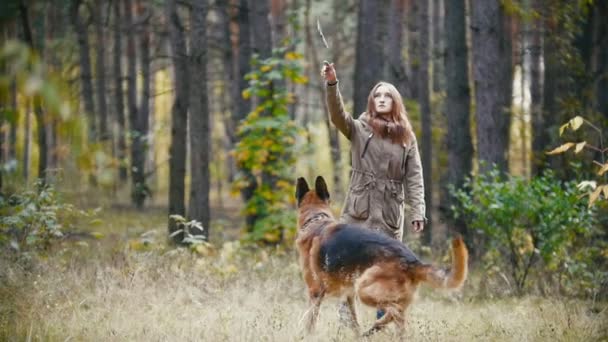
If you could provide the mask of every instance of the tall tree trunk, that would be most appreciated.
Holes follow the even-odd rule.
[[[593,40],[595,42],[594,47],[594,61],[595,66],[594,74],[599,75],[595,85],[596,108],[595,109],[602,114],[605,119],[608,119],[608,23],[606,19],[608,16],[608,3],[600,1],[595,4],[593,16],[594,27]]]
[[[430,78],[431,47],[430,24],[430,1],[421,1],[419,9],[419,42],[418,59],[420,62],[420,72],[418,82],[419,86],[418,100],[420,107],[422,130],[421,144],[423,172],[425,187],[426,218],[428,218],[428,222],[423,232],[423,242],[429,245],[431,242],[433,198],[432,185],[432,137],[431,126],[430,89],[431,89]]]
[[[197,87],[190,87],[190,123],[191,179],[190,200],[188,210],[188,216],[190,220],[195,220],[202,223],[204,231],[198,232],[191,231],[192,234],[201,235],[208,239],[209,235],[210,221],[209,195],[210,185],[209,163],[211,150],[210,138],[211,134],[209,123],[209,113],[207,93],[207,75],[206,71],[207,61],[207,37],[206,28],[207,0],[195,0],[192,6],[191,18],[190,53],[190,74]]]
[[[83,0],[71,0],[70,11],[71,20],[75,31],[79,48],[80,76],[82,97],[84,104],[85,113],[89,116],[89,139],[93,141],[97,139],[98,129],[93,95],[92,72],[90,57],[90,48],[88,36],[88,27],[85,25],[80,17],[79,10]]]
[[[354,83],[353,102],[354,104],[353,117],[357,118],[360,114],[366,111],[368,95],[375,83],[380,80],[378,78],[382,73],[382,65],[379,54],[383,49],[381,43],[378,39],[377,34],[380,25],[377,20],[380,15],[380,9],[376,1],[368,0],[359,0],[357,31],[356,54],[354,76]]]
[[[166,7],[166,13],[171,45],[175,85],[174,100],[171,113],[171,136],[169,170],[169,215],[175,215],[186,216],[185,199],[186,155],[187,119],[189,100],[189,77],[186,45],[184,28],[178,15],[176,0],[167,0]],[[169,217],[169,233],[171,234],[179,228],[174,220]],[[173,241],[179,243],[183,240],[184,234],[180,233],[173,236]]]
[[[13,122],[10,126],[10,133],[9,142],[8,157],[10,160],[17,159],[17,151],[16,147],[17,143],[17,123]],[[16,80],[11,80],[11,89],[10,91],[11,95],[12,107],[15,111],[18,116],[20,112],[18,107],[17,98],[17,87]]]
[[[38,178],[41,183],[40,186],[43,187],[47,184],[47,176],[46,172],[47,168],[47,147],[46,126],[44,120],[44,114],[40,97],[39,94],[33,98],[34,106],[34,111],[37,123],[38,140],[39,150]],[[25,40],[32,51],[40,53],[36,48],[34,44],[33,36],[30,24],[28,9],[25,2],[21,2],[19,7]]]
[[[135,29],[133,19],[133,4],[131,0],[124,0],[124,12],[127,48],[127,83],[126,87],[127,91],[127,109],[129,125],[129,133],[131,149],[131,158],[130,162],[131,168],[131,194],[133,204],[138,207],[143,204],[141,196],[144,189],[139,187],[144,186],[141,182],[143,175],[143,170],[138,169],[139,163],[138,154],[141,154],[139,143],[140,143],[138,128],[138,114],[136,89],[136,50],[134,33]]]
[[[225,135],[222,141],[226,151],[231,151],[233,148],[234,135],[236,123],[231,120],[236,107],[233,103],[238,99],[232,98],[233,94],[230,90],[237,88],[235,80],[235,73],[237,66],[236,54],[237,56],[238,43],[233,41],[232,36],[231,26],[236,17],[231,16],[231,9],[232,5],[228,2],[218,4],[218,14],[222,29],[223,55],[222,62],[224,79],[222,87],[224,96],[220,99],[222,106],[223,114],[231,113],[228,115],[221,115],[225,130]],[[232,182],[235,176],[236,168],[234,159],[230,153],[226,153],[226,162],[227,178],[228,182]],[[220,176],[218,182],[222,181]]]
[[[97,44],[96,49],[96,77],[97,103],[98,107],[97,114],[99,118],[99,134],[102,141],[111,139],[108,127],[108,119],[106,93],[106,79],[105,75],[106,71],[105,54],[105,43],[106,43],[103,30],[103,21],[104,5],[105,1],[99,0],[95,0],[94,3],[96,12],[94,16],[95,31]]]
[[[265,59],[270,57],[272,52],[272,33],[269,20],[270,9],[269,6],[269,1],[260,1],[252,0],[249,5],[250,7],[251,33],[253,44],[253,52],[258,53],[261,59]]]
[[[337,131],[330,122],[329,115],[323,115],[323,121],[327,130],[330,144],[330,152],[332,159],[333,165],[332,169],[333,173],[334,191],[336,194],[336,198],[339,198],[337,193],[340,193],[340,178],[341,180],[340,161],[341,157],[339,147]],[[316,28],[316,22],[313,26],[310,15],[312,4],[312,0],[306,0],[306,5],[304,14],[305,20],[305,25],[306,43],[310,50],[313,73],[322,66],[313,38],[313,27]],[[314,88],[317,95],[315,96],[316,102],[321,104],[322,108],[324,105],[324,99],[323,95],[325,85],[319,81]]]
[[[419,13],[420,2],[415,0],[409,0],[407,8],[408,10],[407,16],[409,21],[407,26],[408,30],[408,48],[409,54],[408,58],[409,70],[411,76],[411,80],[419,80],[420,76],[420,61],[418,57],[420,34],[419,29]],[[419,90],[418,88],[419,82],[411,81],[410,94],[411,98],[416,99],[419,97]]]
[[[399,91],[402,97],[407,98],[411,97],[409,83],[403,59],[403,39],[405,8],[405,0],[392,0],[389,18],[387,50],[388,69],[388,78],[391,83],[394,84]]]
[[[543,102],[543,76],[541,66],[543,51],[542,34],[543,28],[541,19],[536,19],[529,25],[530,29],[530,35],[529,44],[527,50],[529,58],[530,72],[530,91],[531,111],[532,133],[532,151],[531,176],[537,176],[541,174],[545,166],[546,160],[546,156],[545,152],[549,141],[548,132],[542,110]],[[532,0],[532,9],[538,12],[541,10],[540,4],[541,0]]]
[[[433,18],[432,22],[433,30],[433,69],[433,79],[432,83],[434,92],[439,92],[445,89],[444,78],[445,72],[444,68],[445,50],[445,34],[444,27],[445,19],[444,21],[445,11],[445,0],[433,0]]]
[[[284,45],[284,41],[287,37],[287,16],[286,18],[287,0],[270,0],[271,6],[270,11],[271,15],[272,37],[272,42],[273,46],[279,47]]]
[[[511,96],[512,92],[512,74],[510,33],[507,29],[506,23],[508,19],[498,0],[472,1],[472,20],[473,63],[475,86],[478,160],[483,163],[479,166],[481,172],[488,170],[494,164],[502,171],[507,171],[508,165],[507,155],[508,151]]]
[[[132,197],[133,203],[138,209],[142,209],[146,198],[149,192],[146,182],[145,162],[146,150],[146,139],[148,132],[150,88],[150,36],[148,24],[150,18],[144,19],[147,14],[142,1],[138,0],[136,5],[137,9],[138,19],[143,20],[139,29],[139,49],[140,65],[142,76],[142,86],[140,100],[139,111],[135,103],[130,103],[131,111],[130,121],[132,136],[131,154],[132,164]],[[136,83],[134,73],[128,77],[134,76],[128,81],[134,83],[129,86],[129,96],[135,99]]]
[[[446,72],[446,90],[445,117],[447,124],[447,131],[445,139],[445,146],[448,156],[448,165],[445,177],[442,181],[440,207],[444,217],[449,221],[449,226],[453,227],[465,237],[469,236],[464,220],[454,218],[451,207],[455,204],[455,200],[448,190],[448,184],[457,189],[461,188],[465,179],[470,173],[472,168],[473,150],[470,128],[470,96],[469,81],[468,52],[466,40],[466,0],[449,0],[445,2],[446,50],[445,68]]]
[[[32,132],[31,134],[32,126],[30,108],[30,103],[28,102],[24,111],[25,120],[23,150],[23,174],[26,184],[29,183],[30,178],[31,156],[31,148]]]
[[[118,126],[117,139],[117,157],[119,161],[119,180],[124,183],[127,179],[128,175],[126,163],[126,137],[127,132],[125,119],[124,100],[123,75],[122,68],[122,37],[124,33],[122,23],[121,2],[117,1],[113,2],[114,14],[114,39],[113,62],[115,90],[115,113]]]
[[[235,110],[233,112],[233,121],[237,128],[241,121],[248,115],[251,110],[251,102],[243,98],[241,94],[248,86],[248,82],[244,77],[250,70],[250,60],[252,56],[252,51],[251,40],[252,30],[251,26],[248,0],[239,0],[237,19],[238,25],[238,51],[236,56],[235,77],[238,86],[232,88],[236,91],[233,96],[236,100]],[[240,171],[244,180],[248,185],[240,191],[244,203],[247,203],[253,196],[254,192],[257,187],[257,181],[251,171],[241,166]],[[245,220],[248,228],[252,228],[257,216],[253,214],[247,214]],[[236,135],[231,136],[233,146],[237,141]]]

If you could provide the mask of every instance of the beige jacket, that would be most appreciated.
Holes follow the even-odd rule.
[[[367,113],[363,113],[359,119],[355,119],[349,114],[345,112],[342,98],[337,85],[326,85],[326,101],[331,120],[334,124],[351,142],[352,166],[349,188],[342,211],[341,222],[362,224],[367,227],[380,230],[401,241],[403,235],[405,204],[409,207],[408,217],[410,221],[425,220],[425,210],[423,172],[416,140],[415,139],[407,146],[392,143],[389,138],[383,138],[374,136],[372,129],[367,122]]]

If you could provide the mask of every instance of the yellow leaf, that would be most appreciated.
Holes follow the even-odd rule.
[[[242,91],[242,97],[245,99],[249,99],[251,96],[251,92],[247,89],[246,89]]]
[[[582,141],[584,142],[578,143],[576,144],[575,153],[579,153],[586,145],[586,141]]]
[[[576,117],[570,120],[569,123],[572,129],[576,131],[584,122],[584,119],[580,116],[576,116]]]
[[[269,65],[265,65],[263,66],[259,69],[263,72],[267,72],[271,70],[273,68]]]
[[[285,59],[290,60],[294,60],[301,59],[303,56],[299,53],[291,51],[285,54]]]
[[[589,199],[589,206],[590,208],[593,204],[599,197],[604,187],[605,186],[599,186],[590,194]]]
[[[552,150],[553,151],[546,152],[546,154],[551,155],[562,153],[566,151],[572,147],[573,146],[575,146],[575,143],[569,142],[568,142]]]
[[[607,163],[603,165],[602,168],[598,171],[598,175],[601,176],[607,171],[608,171],[608,163]]]
[[[564,124],[560,127],[559,132],[560,132],[560,136],[562,135],[564,130],[569,126],[569,123],[565,123],[567,124]]]
[[[602,186],[603,190],[603,194],[605,199],[608,199],[608,185],[604,185]]]

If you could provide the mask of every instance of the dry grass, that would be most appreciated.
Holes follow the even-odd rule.
[[[187,250],[167,248],[163,242],[154,243],[145,251],[135,251],[126,239],[147,230],[139,222],[151,218],[147,216],[115,219],[132,229],[98,241],[89,241],[87,246],[62,246],[53,256],[25,271],[15,265],[0,269],[0,340],[101,341],[292,341],[296,340],[329,341],[358,340],[353,334],[338,324],[336,300],[327,300],[323,305],[316,333],[310,337],[302,334],[300,320],[306,308],[304,288],[293,252],[242,251],[233,244],[227,244],[212,256],[202,257]],[[605,306],[582,301],[530,298],[478,301],[471,296],[473,291],[468,290],[463,298],[423,290],[409,312],[408,328],[405,339],[420,341],[555,341],[590,341],[606,339],[608,335],[608,313]],[[374,317],[374,310],[359,306],[362,327],[369,327]],[[373,336],[372,341],[386,341],[398,339],[389,332]],[[162,236],[162,214],[156,228],[158,236]]]

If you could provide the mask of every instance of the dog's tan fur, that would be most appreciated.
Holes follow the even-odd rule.
[[[325,296],[346,297],[346,302],[350,315],[351,326],[358,331],[358,326],[354,303],[355,297],[368,306],[384,309],[385,314],[377,320],[366,334],[370,334],[381,329],[393,321],[400,330],[405,329],[405,311],[410,304],[420,283],[426,283],[437,288],[458,288],[463,284],[467,276],[468,251],[461,237],[457,237],[452,240],[452,270],[447,273],[433,266],[420,262],[413,253],[399,242],[390,238],[386,238],[379,232],[351,225],[339,224],[335,219],[329,207],[329,194],[322,176],[317,178],[314,190],[309,190],[305,180],[299,178],[296,193],[298,204],[298,234],[296,242],[300,264],[307,287],[311,306],[306,315],[306,326],[308,331],[313,330],[317,319],[320,305]],[[331,263],[340,265],[338,269],[332,269]]]

